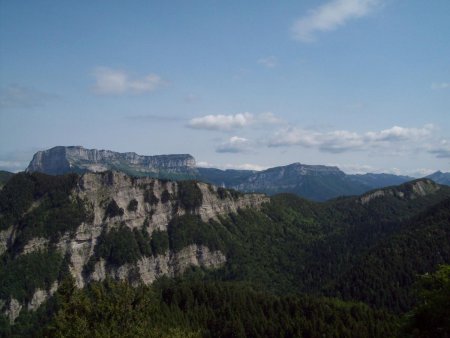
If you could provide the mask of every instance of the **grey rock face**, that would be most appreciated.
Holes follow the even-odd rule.
[[[9,320],[11,324],[14,323],[15,320],[19,315],[22,308],[22,306],[18,300],[14,298],[12,298],[9,303],[9,305],[4,314]]]
[[[28,172],[41,172],[54,175],[72,172],[97,172],[109,170],[120,170],[130,174],[141,175],[164,173],[171,173],[193,175],[196,173],[195,160],[192,156],[187,154],[171,155],[143,156],[132,152],[120,153],[107,150],[87,149],[80,146],[73,146],[67,147],[59,146],[44,151],[40,151],[36,153],[26,170]]]
[[[126,264],[116,268],[107,268],[104,260],[102,258],[96,263],[95,268],[90,277],[90,280],[99,281],[105,280],[107,276],[120,280],[128,280],[133,271],[137,271],[138,281],[147,285],[151,284],[158,278],[162,276],[175,277],[182,275],[185,270],[192,266],[196,266],[208,268],[217,268],[223,265],[226,261],[225,255],[219,251],[211,251],[206,246],[190,245],[175,253],[168,251],[163,255],[159,255],[155,257],[148,257],[144,256],[140,258],[136,264]]]
[[[145,177],[141,178],[132,178],[120,172],[112,172],[105,174],[86,173],[80,179],[78,187],[74,194],[90,206],[93,216],[92,222],[81,224],[74,237],[63,238],[58,245],[62,253],[70,253],[71,261],[70,270],[75,279],[77,286],[83,287],[87,281],[83,275],[82,271],[92,255],[99,236],[104,228],[110,230],[121,224],[133,229],[140,229],[144,227],[150,236],[154,230],[166,231],[168,223],[175,217],[186,214],[186,210],[177,205],[177,200],[170,200],[163,203],[161,197],[165,191],[172,196],[177,196],[178,188],[178,182],[169,182]],[[250,208],[259,209],[263,203],[269,202],[269,198],[261,194],[244,194],[236,198],[229,197],[220,198],[217,193],[217,188],[198,181],[197,185],[202,193],[202,204],[195,210],[190,212],[199,216],[206,222],[212,219],[218,220],[218,216],[236,212],[240,209]],[[173,268],[169,269],[161,268],[164,273],[174,275],[172,271],[185,270],[177,266],[178,258],[171,253],[154,260],[161,261],[159,265],[153,262],[150,266],[164,266],[170,263]],[[114,200],[124,211],[123,215],[105,219],[105,201]],[[99,280],[109,274],[99,262],[92,277]],[[210,251],[206,247],[199,251],[206,254],[196,259],[197,251],[190,250],[193,256],[192,262],[208,261],[201,258],[209,255]],[[150,189],[159,202],[152,205],[145,201],[145,193]],[[120,271],[109,271],[110,276],[116,278],[127,273],[129,267],[123,266]],[[136,210],[130,211],[127,207],[132,199],[138,202]],[[138,266],[140,271],[146,271],[143,263]],[[219,253],[213,252],[211,257],[219,257]],[[214,264],[204,264],[198,263],[202,266],[214,266]]]
[[[68,259],[68,269],[74,278],[76,286],[82,288],[92,280],[103,280],[108,277],[119,280],[127,280],[134,284],[140,283],[149,284],[162,275],[172,277],[181,275],[189,266],[199,266],[207,268],[216,268],[222,266],[226,261],[225,255],[219,251],[210,250],[207,246],[191,244],[177,251],[168,250],[163,254],[155,256],[142,256],[133,264],[129,263],[119,266],[113,266],[101,258],[93,262],[95,270],[88,274],[83,270],[94,256],[95,248],[102,233],[124,226],[146,232],[150,237],[155,230],[165,231],[172,218],[188,214],[198,215],[205,223],[212,219],[219,221],[219,216],[233,213],[246,208],[259,209],[263,203],[269,202],[269,198],[261,194],[225,194],[216,187],[200,182],[195,183],[202,196],[201,203],[194,209],[186,210],[178,201],[180,182],[160,180],[148,177],[134,178],[122,172],[110,171],[101,173],[86,173],[80,176],[77,184],[70,193],[70,198],[83,202],[90,215],[86,221],[80,224],[74,232],[62,234],[57,243],[51,243],[48,237],[36,237],[28,240],[20,254],[27,255],[36,251],[48,249],[55,250]],[[56,279],[49,290],[35,289],[30,301],[22,304],[16,300],[9,302],[4,301],[7,316],[13,323],[22,309],[35,310],[57,290],[58,283]],[[15,224],[0,232],[0,254],[13,247],[18,224]],[[124,212],[111,217],[106,214],[107,204],[113,200]],[[31,210],[40,204],[40,199],[33,203]],[[128,208],[132,200],[136,203],[135,208]],[[149,201],[148,196],[150,192],[155,200]],[[168,194],[170,198],[164,199],[163,194]]]
[[[429,179],[420,179],[396,187],[388,188],[372,191],[368,193],[361,196],[358,200],[361,204],[366,204],[376,198],[387,196],[392,196],[401,199],[408,199],[410,200],[425,196],[436,192],[441,189],[439,185]]]

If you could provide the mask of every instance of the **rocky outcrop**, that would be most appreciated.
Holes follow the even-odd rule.
[[[25,307],[29,311],[34,311],[38,309],[40,305],[44,303],[48,299],[57,291],[59,285],[57,281],[55,281],[49,290],[40,289],[36,289],[31,299],[27,304],[23,304],[16,299],[12,298],[7,302],[3,300],[0,300],[0,309],[5,308],[5,304],[8,304],[3,314],[8,318],[12,325],[20,314],[21,310]]]
[[[142,175],[163,173],[167,174],[170,173],[192,175],[196,174],[195,159],[189,154],[171,155],[143,156],[132,152],[120,153],[107,150],[87,149],[80,146],[73,146],[67,147],[59,146],[44,151],[40,151],[35,154],[27,169],[27,172],[41,172],[49,174],[64,174],[70,172],[97,172],[109,170],[121,170],[130,174]]]
[[[8,306],[5,312],[4,313],[5,315],[9,320],[11,324],[14,323],[15,320],[19,315],[22,308],[22,305],[17,299],[13,298],[10,301]]]
[[[419,179],[399,186],[377,190],[368,193],[361,196],[358,200],[363,205],[368,203],[374,199],[382,197],[391,196],[401,199],[406,199],[410,200],[425,196],[431,194],[433,194],[440,190],[440,186],[431,180],[429,179]]]
[[[226,262],[226,258],[224,254],[219,251],[211,251],[206,246],[194,245],[190,245],[175,253],[168,251],[163,255],[159,255],[155,257],[150,257],[144,256],[139,259],[136,264],[125,264],[117,268],[111,267],[107,267],[105,260],[101,258],[95,265],[94,270],[89,277],[89,280],[100,281],[104,280],[108,276],[118,280],[127,280],[132,283],[136,284],[141,282],[147,285],[151,284],[158,278],[162,276],[177,277],[181,275],[191,266],[209,268],[218,268]]]
[[[126,280],[134,284],[141,283],[150,284],[157,278],[164,275],[171,277],[179,276],[191,266],[210,268],[218,268],[227,261],[223,252],[210,250],[207,246],[192,244],[174,251],[168,250],[163,254],[152,256],[142,256],[134,262],[116,266],[95,255],[95,250],[101,235],[115,229],[125,227],[147,233],[150,239],[154,230],[167,231],[169,223],[176,217],[188,214],[199,216],[205,223],[212,219],[218,221],[220,215],[226,215],[247,208],[257,209],[270,200],[267,196],[260,194],[243,194],[229,191],[199,182],[179,182],[159,180],[148,177],[137,178],[129,176],[121,172],[109,171],[100,173],[86,173],[80,176],[69,196],[73,200],[82,201],[89,215],[74,231],[61,234],[56,243],[47,238],[37,237],[28,240],[20,251],[20,255],[25,255],[42,250],[57,250],[64,259],[64,263],[74,278],[76,286],[81,288],[93,280],[101,281],[108,277],[119,280]],[[54,281],[50,290],[36,289],[30,297],[31,301],[22,304],[15,299],[10,300],[4,312],[13,323],[22,309],[35,310],[57,290],[58,281]],[[13,247],[17,224],[0,232],[0,254]],[[197,203],[186,208],[182,196],[186,189],[194,189]],[[40,205],[41,199],[36,199],[27,213]],[[110,205],[114,205],[115,211],[111,212]],[[90,264],[93,268],[85,269]]]
[[[58,283],[56,280],[52,285],[50,289],[50,290],[37,289],[34,294],[30,302],[28,303],[27,308],[30,311],[34,311],[38,309],[40,305],[46,301],[49,298],[57,291],[58,287]]]
[[[103,224],[105,220],[105,206],[109,201],[113,200],[117,203],[118,207],[123,209],[123,215],[108,219],[108,223],[111,227],[118,223],[126,224],[129,228],[141,228],[147,219],[150,233],[156,229],[165,230],[167,225],[174,216],[180,216],[188,212],[179,205],[178,196],[179,184],[175,182],[165,181],[149,178],[133,178],[119,172],[110,172],[102,174],[87,173],[81,177],[76,195],[87,202],[93,212],[94,217],[93,225]],[[202,201],[199,207],[189,212],[199,215],[204,222],[214,219],[219,215],[236,212],[239,208],[259,208],[264,202],[269,202],[269,198],[262,194],[241,194],[236,197],[229,195],[223,198],[218,195],[217,188],[201,182],[196,183],[202,194]],[[128,206],[132,200],[137,201],[136,210],[129,210]],[[80,236],[86,232],[85,228],[80,228]],[[155,200],[149,202],[149,196],[153,196]],[[166,200],[164,195],[169,196]]]
[[[38,237],[29,241],[24,247],[22,254],[26,254],[37,251],[42,250],[46,248],[49,242],[48,238]]]
[[[8,248],[8,243],[12,240],[13,230],[14,230],[13,226],[11,226],[5,230],[0,231],[0,255],[2,255]]]
[[[150,236],[154,230],[166,231],[168,223],[175,217],[188,213],[198,215],[206,222],[212,219],[218,220],[218,216],[236,212],[240,209],[250,208],[259,209],[263,203],[270,201],[267,196],[260,194],[242,194],[235,196],[229,195],[220,197],[217,192],[217,188],[200,182],[196,183],[202,194],[202,201],[199,207],[194,210],[187,211],[181,207],[177,199],[179,187],[177,182],[164,181],[148,178],[133,178],[119,172],[109,172],[105,173],[86,173],[80,178],[78,186],[73,195],[85,201],[92,213],[92,222],[81,224],[73,237],[66,236],[57,244],[63,254],[69,253],[71,262],[70,269],[78,287],[83,287],[86,281],[83,275],[83,269],[93,254],[97,240],[104,229],[108,231],[119,226],[126,226],[130,228],[145,229]],[[183,271],[183,267],[177,267],[177,262],[184,262],[179,259],[182,255],[178,253],[177,255],[164,258],[151,258],[155,267],[170,264],[171,268],[161,270],[163,274],[173,275],[178,270]],[[200,266],[212,266],[205,257],[210,257],[209,252],[208,248],[204,247],[194,252],[191,248],[192,258]],[[105,212],[106,206],[112,199],[124,213],[113,217],[107,217]],[[93,277],[95,279],[102,279],[109,272],[105,270],[104,263],[98,261]],[[116,278],[121,279],[119,270],[109,271]],[[129,206],[131,201],[137,201],[135,209],[130,210]],[[221,257],[218,253],[211,256],[212,257]],[[154,200],[150,201],[148,196],[152,196]],[[205,255],[197,255],[197,251]],[[144,269],[141,263],[139,269]],[[126,267],[122,267],[122,273]],[[170,197],[165,199],[164,195]]]

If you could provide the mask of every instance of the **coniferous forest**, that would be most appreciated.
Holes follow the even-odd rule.
[[[176,278],[162,277],[149,286],[138,283],[131,272],[128,279],[120,281],[111,277],[89,283],[83,288],[77,288],[70,272],[70,258],[61,254],[56,245],[64,234],[74,233],[80,223],[92,221],[93,217],[89,204],[71,193],[78,183],[78,175],[54,176],[21,173],[13,176],[0,192],[0,210],[1,230],[5,232],[10,224],[17,224],[13,243],[9,243],[1,256],[0,279],[0,296],[3,314],[12,298],[24,303],[30,302],[36,289],[49,290],[56,280],[59,284],[58,290],[37,309],[23,308],[13,323],[4,314],[0,320],[1,336],[103,337],[448,337],[450,330],[450,266],[450,188],[427,181],[410,182],[385,191],[396,191],[363,204],[364,197],[344,197],[321,203],[313,202],[288,194],[275,195],[259,209],[242,209],[205,222],[196,213],[202,202],[202,192],[195,181],[186,181],[180,184],[176,196],[163,190],[167,200],[188,211],[185,215],[173,215],[166,231],[156,230],[150,235],[142,229],[131,229],[121,222],[112,228],[103,227],[90,261],[85,265],[83,273],[87,276],[94,271],[96,262],[103,260],[109,269],[135,263],[142,257],[159,257],[167,252],[175,254],[192,244],[223,252],[227,262],[217,269],[193,266]],[[104,222],[122,217],[125,211],[113,200],[104,204]],[[49,239],[46,248],[28,253],[22,253],[28,242],[36,237]],[[238,199],[242,194],[209,187],[219,200]],[[149,206],[163,203],[150,191],[144,198]],[[418,196],[413,192],[418,182],[431,191]],[[135,212],[140,205],[135,198],[126,206],[127,212]]]

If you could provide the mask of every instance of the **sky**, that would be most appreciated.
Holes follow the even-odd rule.
[[[148,155],[189,153],[196,158],[198,165],[222,168],[260,169],[293,163],[336,165],[347,173],[383,172],[416,176],[426,175],[438,170],[450,172],[450,0],[390,0],[238,1],[233,0],[127,1],[28,1],[0,0],[0,169],[14,171],[24,170],[35,152],[59,145],[73,145]]]

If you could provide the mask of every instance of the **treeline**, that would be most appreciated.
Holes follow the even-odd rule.
[[[92,217],[84,202],[79,199],[72,199],[69,192],[75,187],[78,181],[78,175],[70,174],[62,176],[53,176],[37,173],[30,174],[20,173],[13,176],[0,192],[0,230],[6,229],[13,224],[17,225],[17,231],[15,235],[14,246],[9,252],[14,254],[19,253],[30,239],[40,237],[49,239],[51,243],[56,243],[60,236],[66,232],[73,232],[84,221]]]
[[[72,281],[65,279],[54,298],[35,313],[22,313],[14,327],[3,322],[2,332],[6,336],[99,337],[324,337],[393,337],[397,329],[395,318],[385,312],[370,309],[367,305],[355,303],[346,303],[331,299],[302,296],[276,296],[263,292],[257,291],[247,284],[231,282],[206,282],[161,280],[153,287],[142,286],[135,288],[125,283],[109,281],[101,283],[92,283],[82,290],[74,288]]]

